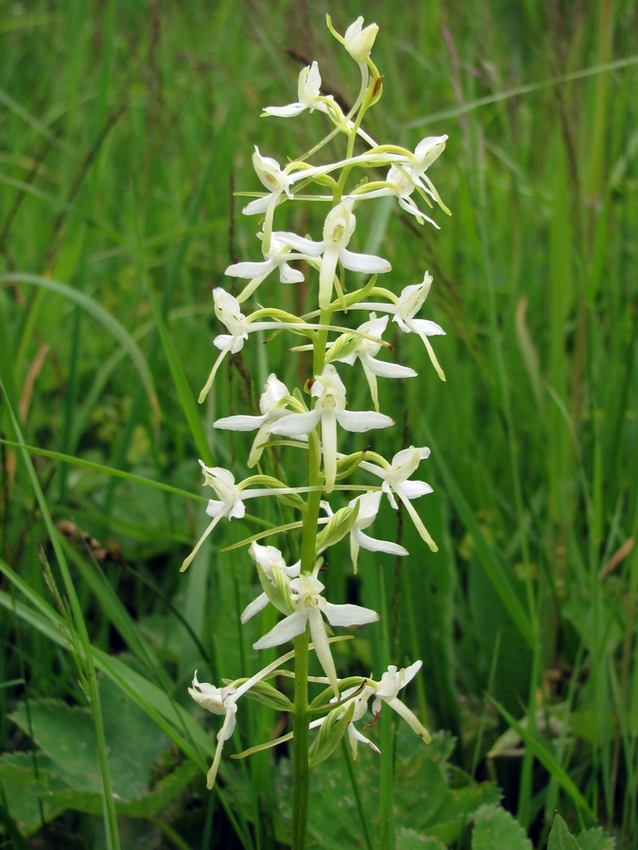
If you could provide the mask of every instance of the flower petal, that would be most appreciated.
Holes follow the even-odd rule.
[[[224,430],[245,431],[250,431],[258,429],[264,423],[266,416],[238,415],[220,418],[213,423],[213,427]]]
[[[308,618],[308,614],[303,614],[297,611],[280,621],[265,635],[252,645],[254,649],[264,649],[276,646],[291,640],[304,632]]]
[[[389,541],[381,540],[373,538],[358,530],[356,533],[356,539],[360,547],[369,551],[378,552],[399,556],[405,556],[409,555],[409,551],[399,544]]]
[[[286,106],[280,107],[268,107],[263,110],[266,114],[277,117],[294,117],[302,113],[307,108],[305,104],[299,102],[295,102]]]
[[[296,437],[301,435],[310,433],[318,424],[321,418],[321,411],[316,409],[305,413],[291,413],[280,420],[271,427],[271,433],[283,436]]]
[[[377,274],[389,272],[391,269],[391,264],[386,260],[377,256],[361,253],[352,252],[344,248],[341,250],[339,258],[343,267],[349,270],[369,274]]]
[[[393,419],[387,415],[370,411],[344,411],[337,415],[337,419],[342,428],[351,432],[362,433],[374,429],[390,427],[395,424]]]
[[[245,623],[255,615],[264,609],[267,605],[269,600],[266,593],[262,593],[245,608],[240,617],[241,622]]]
[[[322,607],[323,612],[332,626],[348,626],[363,625],[374,622],[377,622],[380,618],[379,614],[371,609],[352,604],[334,604],[324,600]]]

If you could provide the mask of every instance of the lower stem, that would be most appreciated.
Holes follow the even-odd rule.
[[[309,740],[308,691],[308,637],[307,630],[295,639],[295,681],[293,727],[293,800],[292,823],[292,850],[305,850],[306,846],[309,796],[309,766],[308,762]]]
[[[292,824],[292,850],[305,850],[307,841],[307,830],[309,795],[309,731],[310,715],[308,711],[308,669],[309,641],[308,628],[294,640],[295,651],[294,670],[295,675],[293,725],[293,801]],[[316,540],[321,494],[318,490],[308,495],[306,514],[303,521],[300,569],[302,573],[312,573],[315,564],[316,552]],[[320,445],[316,434],[309,434],[308,454],[309,466],[309,485],[318,485],[320,478]]]

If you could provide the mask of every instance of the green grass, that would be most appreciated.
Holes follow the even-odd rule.
[[[214,747],[215,720],[199,716],[185,692],[195,668],[210,682],[255,671],[251,642],[273,622],[239,628],[236,615],[254,595],[255,571],[244,550],[223,548],[293,516],[276,512],[220,526],[185,576],[178,567],[204,527],[197,457],[244,472],[245,437],[211,429],[213,419],[253,407],[270,370],[292,385],[299,377],[285,337],[249,345],[223,369],[205,405],[195,403],[214,359],[212,289],[230,262],[255,258],[255,220],[243,218],[233,191],[258,191],[250,160],[253,145],[282,162],[313,145],[323,125],[318,113],[288,122],[258,118],[262,107],[294,100],[299,61],[319,60],[326,89],[347,102],[352,98],[351,69],[323,24],[328,10],[340,32],[362,11],[381,28],[374,55],[384,79],[384,96],[367,126],[376,139],[414,146],[423,136],[449,134],[447,149],[430,173],[453,217],[437,216],[442,230],[420,229],[381,203],[358,225],[359,250],[376,250],[393,264],[392,288],[418,282],[428,267],[435,279],[424,313],[448,330],[434,344],[448,381],[438,382],[417,339],[396,337],[395,358],[420,372],[418,380],[380,383],[381,406],[404,428],[404,444],[429,445],[433,454],[420,473],[436,490],[416,506],[440,548],[432,556],[406,521],[386,510],[374,535],[402,541],[412,555],[400,563],[362,553],[359,584],[330,570],[326,582],[335,596],[349,592],[384,613],[383,629],[370,629],[334,650],[342,670],[364,674],[423,657],[425,669],[410,697],[430,728],[454,733],[452,788],[492,804],[493,781],[537,848],[545,846],[555,809],[575,832],[601,824],[623,849],[638,847],[638,669],[636,662],[638,594],[638,387],[636,333],[638,294],[637,6],[629,0],[566,7],[536,2],[422,3],[401,10],[389,2],[323,8],[289,4],[75,2],[0,4],[0,543],[0,637],[0,809],[6,841],[20,847],[14,823],[58,846],[275,847],[286,810],[285,777],[267,754],[224,766],[222,787],[208,796],[202,779]],[[60,770],[40,738],[16,724],[18,706],[37,711],[44,697],[90,708],[102,788],[121,767],[116,755],[106,756],[114,697],[105,682],[114,683],[131,718],[139,710],[165,753],[143,777],[146,813],[87,788],[54,786]],[[404,768],[399,754],[382,768],[382,784],[395,769],[395,828],[415,824],[410,782],[434,788],[434,762],[421,765],[421,781]],[[352,786],[346,761],[337,753],[345,795],[359,800],[357,840],[377,848],[365,757]],[[270,737],[278,717],[251,702],[232,746],[238,751]],[[456,848],[470,847],[471,809],[456,811],[456,830],[419,829]],[[303,309],[305,290],[268,281],[258,298],[278,297],[292,313]],[[310,231],[318,223],[282,209],[277,227]],[[508,728],[524,756],[500,755]],[[366,385],[352,388],[352,409],[369,405]],[[394,454],[395,434],[375,438],[375,449]],[[26,814],[13,803],[20,794],[34,805]],[[35,739],[40,761],[26,764]],[[331,802],[317,779],[316,800]],[[39,544],[52,570],[45,579]],[[369,732],[390,741],[390,727]]]

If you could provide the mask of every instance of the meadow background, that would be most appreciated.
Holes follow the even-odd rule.
[[[341,670],[365,674],[423,657],[425,669],[407,698],[436,736],[428,749],[399,733],[394,763],[395,838],[375,832],[380,782],[376,757],[367,750],[354,767],[340,751],[314,775],[312,828],[314,847],[532,847],[544,848],[556,809],[586,850],[638,847],[638,547],[638,360],[638,7],[634,0],[511,3],[504,0],[340,3],[71,0],[64,2],[0,2],[0,570],[0,813],[3,847],[275,848],[285,843],[289,802],[286,751],[223,765],[219,789],[207,794],[203,779],[220,721],[199,711],[185,692],[196,666],[204,682],[251,673],[258,662],[250,644],[268,623],[239,629],[236,615],[255,594],[256,575],[245,550],[220,550],[282,518],[276,513],[218,527],[202,568],[177,572],[205,523],[198,458],[244,472],[248,440],[211,429],[214,418],[254,407],[269,371],[295,378],[285,339],[248,346],[224,367],[205,406],[194,402],[214,360],[212,291],[230,262],[256,258],[255,221],[243,217],[235,191],[260,191],[250,161],[253,145],[281,162],[311,147],[325,130],[321,114],[285,121],[258,117],[262,107],[294,101],[299,68],[317,58],[326,90],[347,106],[356,93],[352,64],[324,27],[327,11],[340,32],[361,13],[381,26],[373,58],[385,77],[383,97],[366,126],[375,138],[414,147],[423,136],[448,134],[447,150],[428,172],[454,216],[435,215],[442,229],[422,228],[382,201],[357,229],[358,250],[374,250],[391,261],[396,291],[432,272],[435,282],[423,313],[448,331],[434,343],[448,382],[438,382],[417,339],[395,338],[396,359],[420,370],[419,379],[381,384],[381,405],[403,428],[403,445],[430,445],[433,457],[419,470],[435,491],[416,505],[441,549],[432,556],[403,518],[388,509],[374,535],[402,541],[413,554],[400,562],[363,552],[359,580],[333,570],[330,590],[383,610],[383,628],[363,630],[338,651]],[[284,732],[274,711],[249,703],[233,745],[236,751]],[[481,845],[473,831],[491,819],[509,838]],[[279,229],[311,230],[318,223],[281,212]],[[288,287],[278,294],[292,310],[303,310],[304,287]],[[351,401],[353,409],[369,407],[365,386]],[[103,787],[116,794],[103,817]]]

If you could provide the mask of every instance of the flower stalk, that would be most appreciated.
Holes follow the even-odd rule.
[[[411,196],[449,213],[426,172],[445,148],[446,136],[424,138],[413,151],[394,144],[379,145],[362,126],[367,112],[382,96],[382,77],[370,56],[379,28],[358,18],[341,36],[327,18],[330,31],[359,67],[359,91],[352,110],[345,116],[333,97],[321,93],[321,75],[316,61],[300,72],[296,101],[286,106],[266,106],[263,116],[283,120],[319,111],[333,123],[333,130],[313,148],[282,168],[276,158],[262,154],[256,145],[251,162],[264,189],[242,211],[248,216],[261,216],[261,259],[237,262],[226,268],[226,276],[246,282],[237,298],[220,285],[213,290],[216,316],[225,330],[212,341],[219,352],[199,398],[200,403],[212,389],[223,359],[241,351],[254,331],[276,331],[304,341],[290,351],[312,351],[312,369],[302,387],[290,389],[272,371],[259,402],[260,414],[225,416],[214,421],[216,429],[256,432],[246,464],[257,473],[238,483],[232,470],[201,464],[205,484],[215,492],[206,509],[212,520],[181,568],[185,571],[206,539],[226,520],[245,521],[247,500],[270,495],[298,513],[299,520],[242,540],[255,562],[262,591],[240,615],[244,624],[271,604],[284,616],[252,645],[255,651],[291,643],[295,649],[248,678],[234,681],[221,688],[194,679],[190,694],[203,708],[224,717],[207,785],[212,788],[222,767],[222,748],[235,727],[238,699],[246,694],[291,715],[292,733],[249,750],[246,754],[292,740],[293,805],[292,850],[304,850],[307,842],[310,768],[330,755],[347,736],[355,760],[359,743],[380,750],[356,725],[370,709],[375,720],[387,705],[427,744],[430,734],[397,694],[420,671],[420,660],[399,671],[391,664],[380,679],[339,676],[326,623],[335,628],[366,627],[380,617],[365,606],[328,600],[320,576],[326,550],[348,539],[353,573],[357,572],[360,549],[406,557],[409,552],[400,544],[363,533],[375,522],[384,495],[395,510],[401,501],[424,542],[435,552],[437,548],[413,502],[432,491],[428,483],[411,477],[430,454],[427,447],[405,447],[387,460],[358,435],[394,426],[393,418],[380,410],[378,379],[417,379],[417,371],[390,360],[392,347],[381,338],[389,326],[419,336],[440,379],[446,380],[429,338],[445,332],[432,320],[418,317],[433,282],[427,271],[421,283],[398,288],[390,263],[383,257],[352,251],[359,206],[389,195],[420,224],[438,225]],[[260,303],[251,313],[245,306],[270,274],[277,272],[280,285],[294,285],[306,280],[314,299],[305,315],[295,316],[277,306]],[[275,229],[279,207],[283,204],[324,204],[320,239]],[[346,371],[360,369],[369,387],[373,410],[353,410],[349,407]],[[337,135],[345,135],[345,152],[336,162],[314,165],[309,161]],[[292,536],[285,548],[299,559],[289,567],[277,547],[256,540],[286,533]],[[262,455],[275,447],[283,471],[277,478],[261,473]],[[266,681],[276,676],[295,679],[292,698]],[[305,453],[306,481],[293,484],[299,464],[288,456],[301,450]],[[309,677],[310,651],[314,652],[325,676]],[[339,450],[346,432],[359,447],[349,455]],[[366,169],[388,168],[386,180],[368,179]],[[317,683],[329,686],[311,701],[310,687]],[[353,324],[352,312],[367,310],[367,320]],[[350,281],[349,271],[364,278],[359,286]],[[356,139],[368,147],[362,154],[355,154]],[[329,562],[337,570],[341,558]],[[377,285],[379,274],[388,285]],[[285,669],[292,657],[293,671]]]

